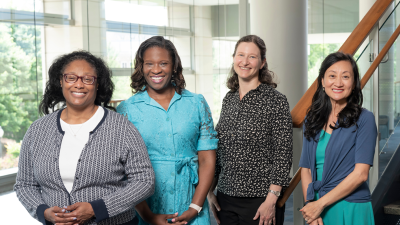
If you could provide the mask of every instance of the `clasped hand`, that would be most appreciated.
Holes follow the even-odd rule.
[[[157,225],[171,225],[169,224],[176,225],[184,225],[188,223],[190,221],[197,216],[198,212],[195,210],[191,208],[190,207],[187,211],[183,212],[181,216],[178,216],[178,213],[167,215],[169,214],[154,214],[150,222],[150,224]],[[167,220],[170,219],[171,219],[172,223],[168,223]]]
[[[46,220],[56,225],[75,225],[82,224],[93,217],[95,215],[92,207],[90,203],[84,202],[79,202],[72,205],[65,207],[61,208],[57,206],[52,207],[45,210],[44,215]]]
[[[302,213],[303,217],[306,221],[308,224],[315,225],[323,225],[323,222],[320,216],[320,215],[324,209],[324,207],[317,201],[313,201],[315,202],[311,202],[306,205],[300,210]]]

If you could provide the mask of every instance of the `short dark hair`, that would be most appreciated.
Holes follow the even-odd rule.
[[[168,51],[171,58],[172,58],[173,80],[175,84],[175,91],[180,95],[183,89],[185,89],[186,84],[182,73],[183,71],[182,64],[179,56],[175,47],[171,41],[166,39],[161,36],[153,36],[142,43],[136,53],[135,60],[135,65],[133,74],[131,76],[131,86],[133,90],[132,92],[135,93],[143,91],[148,87],[144,88],[147,84],[147,83],[144,77],[143,70],[143,64],[144,62],[143,57],[146,50],[153,47],[159,47]]]
[[[253,43],[259,48],[261,57],[261,61],[265,61],[265,63],[263,67],[259,70],[259,74],[258,78],[260,82],[268,85],[276,89],[277,85],[273,80],[274,77],[274,73],[268,69],[268,64],[266,61],[266,47],[264,42],[261,38],[256,35],[248,35],[243,37],[236,43],[234,52],[232,56],[234,57],[236,53],[238,47],[240,43],[245,42],[249,42]],[[227,87],[233,92],[237,91],[239,88],[239,84],[238,75],[234,69],[234,66],[232,65],[229,76],[228,75],[227,82]]]
[[[84,60],[92,66],[95,70],[97,75],[97,79],[98,89],[96,94],[95,105],[101,105],[108,109],[115,110],[115,108],[109,105],[114,89],[114,85],[111,79],[112,73],[105,62],[99,57],[95,56],[88,51],[80,50],[71,53],[62,55],[55,59],[49,69],[49,79],[46,84],[45,92],[43,96],[39,107],[39,111],[41,115],[50,113],[49,111],[50,107],[54,112],[54,107],[59,103],[65,103],[65,99],[62,92],[62,88],[60,84],[60,79],[62,79],[63,73],[66,67],[72,62],[76,60]]]
[[[304,136],[309,140],[311,138],[316,139],[316,135],[325,125],[328,121],[332,108],[330,97],[325,92],[322,85],[322,80],[328,68],[334,64],[341,61],[347,61],[351,64],[354,77],[354,88],[350,95],[347,98],[347,105],[338,113],[338,125],[334,127],[330,125],[333,130],[342,127],[347,128],[357,124],[356,123],[362,111],[363,97],[358,67],[352,55],[340,52],[336,52],[328,55],[322,63],[319,71],[319,75],[317,79],[318,87],[313,97],[311,106],[309,107],[305,121],[305,127]]]

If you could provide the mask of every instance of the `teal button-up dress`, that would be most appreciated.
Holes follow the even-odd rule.
[[[209,106],[202,95],[183,90],[181,95],[175,93],[170,103],[167,111],[158,103],[148,95],[147,91],[140,92],[125,101],[121,102],[117,109],[118,112],[124,115],[136,126],[143,138],[147,148],[156,176],[155,194],[147,200],[148,205],[154,213],[171,214],[178,212],[180,216],[184,211],[188,210],[198,182],[198,161],[197,152],[204,150],[216,150],[218,142]],[[210,224],[209,211],[207,199],[203,206],[202,212],[188,224],[197,225],[205,225]],[[147,224],[140,218],[140,225]]]

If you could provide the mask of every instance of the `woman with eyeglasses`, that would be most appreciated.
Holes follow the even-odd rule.
[[[43,98],[40,104],[40,112],[46,115],[33,123],[28,130],[22,142],[20,158],[16,184],[14,188],[20,201],[32,216],[44,224],[118,224],[131,225],[139,223],[133,207],[150,196],[154,190],[154,174],[144,142],[135,126],[109,106],[114,88],[111,78],[111,72],[103,60],[85,51],[78,51],[58,57],[49,68],[49,78]],[[63,105],[60,110],[55,111],[55,106]]]
[[[205,225],[210,225],[209,209],[206,196],[214,175],[216,155],[215,151],[218,141],[213,125],[213,121],[209,107],[204,97],[199,94],[192,93],[185,89],[185,82],[182,72],[182,66],[180,58],[176,49],[172,42],[161,36],[155,36],[148,39],[141,44],[136,54],[135,61],[135,70],[131,77],[131,86],[136,94],[118,106],[116,111],[126,116],[136,126],[143,137],[155,172],[156,182],[154,195],[136,206],[136,209],[140,215],[140,225],[153,224],[168,224],[168,222],[176,224]]]

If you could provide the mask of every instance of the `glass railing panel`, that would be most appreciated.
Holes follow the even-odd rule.
[[[400,142],[400,99],[397,94],[400,94],[400,75],[396,75],[400,72],[397,68],[397,65],[400,65],[400,51],[398,41],[397,39],[383,59],[379,66],[379,91],[378,95],[379,101],[379,117],[378,121],[379,141],[379,179]],[[400,9],[399,4],[393,4],[385,15],[387,15],[386,19],[381,24],[379,31],[379,52],[382,49],[394,32],[397,27],[400,23]]]
[[[393,154],[396,150],[400,142],[400,98],[398,97],[400,93],[400,79],[399,70],[397,70],[398,61],[400,60],[399,52],[400,54],[398,41],[397,39],[387,54],[384,58],[379,67],[379,116],[378,129],[380,134],[379,137],[379,177],[380,177],[387,165]]]
[[[355,55],[356,60],[358,65],[360,77],[361,78],[365,75],[371,64],[371,57],[373,54],[373,40],[369,41],[370,40],[366,40],[361,46]],[[362,91],[363,95],[363,107],[369,110],[369,111],[373,111],[373,79],[371,78],[364,87]]]
[[[390,23],[397,11],[397,15],[399,13],[400,7],[397,7],[400,5],[400,1],[394,1],[391,6],[390,5],[387,11],[384,15],[380,22],[379,29],[380,30],[385,27],[387,28],[386,23],[386,22]]]

